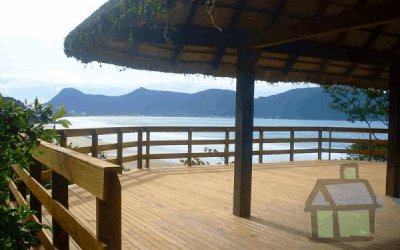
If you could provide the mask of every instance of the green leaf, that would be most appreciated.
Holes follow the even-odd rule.
[[[54,122],[57,119],[65,115],[66,111],[65,109],[62,109],[60,110],[55,114],[51,120]]]

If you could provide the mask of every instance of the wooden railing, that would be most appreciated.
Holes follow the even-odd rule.
[[[69,129],[57,130],[62,139],[66,141],[68,137],[88,136],[92,136],[92,146],[83,147],[72,149],[85,154],[91,153],[93,157],[97,157],[99,151],[104,151],[117,149],[117,158],[111,159],[107,159],[106,161],[122,166],[125,162],[137,161],[137,165],[138,169],[142,169],[142,160],[146,159],[146,167],[149,168],[149,159],[166,159],[181,158],[188,159],[188,164],[190,167],[192,158],[201,157],[224,157],[224,163],[228,164],[229,157],[234,156],[236,152],[229,152],[229,144],[235,144],[235,140],[229,138],[229,132],[234,132],[236,127],[112,127],[110,128],[76,129]],[[259,133],[259,138],[253,139],[253,143],[258,143],[259,147],[258,151],[253,151],[253,155],[259,155],[259,163],[262,163],[262,156],[266,155],[289,154],[289,160],[293,162],[294,154],[311,153],[318,153],[318,160],[321,160],[321,153],[329,153],[329,161],[331,157],[331,153],[348,153],[372,155],[387,155],[387,150],[378,150],[372,151],[370,145],[372,144],[387,145],[388,140],[372,140],[372,133],[388,133],[388,129],[349,128],[337,127],[254,127],[253,131]],[[188,132],[188,140],[158,141],[151,140],[150,136],[152,132]],[[162,146],[165,145],[188,145],[188,153],[158,154],[150,154],[150,146]],[[224,152],[210,153],[192,153],[192,145],[209,145],[212,144],[225,144]],[[225,138],[217,140],[192,140],[192,132],[202,132],[206,133],[215,132],[225,132]],[[368,150],[336,149],[331,148],[331,143],[366,143],[370,146]],[[332,138],[332,132],[351,133],[369,133],[369,139],[336,138]],[[263,150],[263,143],[290,143],[289,150]],[[102,145],[98,145],[98,135],[117,134],[117,143]],[[264,132],[282,132],[286,131],[290,132],[290,138],[264,138]],[[318,145],[316,149],[294,149],[295,143],[308,143],[317,141]],[[318,137],[312,138],[295,138],[295,132],[308,132],[313,131],[318,132]],[[123,142],[123,133],[137,133],[138,137],[138,141]],[[122,150],[129,147],[137,147],[137,155],[123,156]],[[330,147],[326,148],[321,147],[323,142],[328,142]],[[323,138],[323,132],[329,132],[329,137]],[[146,154],[142,153],[142,146],[146,146]],[[146,141],[143,141],[143,133],[147,133]]]
[[[31,174],[16,164],[11,165],[17,175],[23,181],[16,185],[12,180],[8,186],[11,191],[11,206],[27,205],[27,188],[30,188],[30,209],[37,211],[36,215],[30,216],[30,220],[37,222],[42,222],[42,204],[52,217],[53,234],[52,242],[43,229],[36,234],[42,247],[46,249],[69,249],[69,236],[71,236],[82,249],[121,249],[121,188],[118,175],[122,173],[122,168],[114,164],[108,163],[71,150],[41,141],[38,150],[44,150],[44,155],[33,155],[36,165],[30,166]],[[96,236],[81,225],[68,209],[68,180],[96,196]],[[52,179],[51,196],[40,183],[50,178]],[[42,165],[46,166],[50,170],[42,172]],[[62,139],[61,145],[66,147],[66,140]]]

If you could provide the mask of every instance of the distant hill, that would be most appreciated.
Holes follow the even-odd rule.
[[[11,97],[7,97],[3,96],[3,101],[13,101],[15,102],[17,107],[25,107],[25,104],[19,100],[14,99],[16,98]]]
[[[143,88],[139,88],[126,95],[118,96],[110,96],[85,94],[73,88],[67,88],[62,90],[52,99],[47,104],[51,104],[56,107],[64,104],[69,114],[116,114],[175,116],[206,116],[235,117],[235,99],[236,95],[235,91],[215,89],[211,89],[191,94],[166,91],[150,90]],[[255,118],[286,119],[330,120],[347,120],[346,115],[330,108],[329,105],[333,99],[328,94],[323,92],[322,88],[303,88],[295,89],[276,95],[256,98],[254,102],[255,106],[254,111]]]

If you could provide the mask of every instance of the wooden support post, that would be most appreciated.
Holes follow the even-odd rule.
[[[149,127],[147,127],[146,132],[146,144],[147,142],[146,147],[146,168],[149,168],[149,164],[150,148],[150,134]]]
[[[331,132],[332,132],[330,127],[329,130],[329,160],[331,160]]]
[[[259,147],[259,163],[262,163],[263,153],[262,155],[263,147],[263,128],[262,126],[259,132],[259,140],[260,138]]]
[[[117,133],[117,165],[121,166],[122,168],[123,164],[122,162],[123,148],[123,133],[122,128],[118,128]]]
[[[42,222],[42,207],[40,202],[32,192],[31,190],[30,197],[30,207],[33,211],[34,210],[38,212],[35,214],[39,221]],[[31,165],[30,168],[31,173],[31,177],[38,181],[40,184],[41,180],[42,164],[38,161],[34,159],[35,165]]]
[[[192,151],[192,128],[190,127],[188,131],[188,166],[191,167],[191,163],[192,159],[191,157]]]
[[[92,129],[92,157],[97,158],[98,158],[98,134],[97,129]]]
[[[394,197],[400,198],[400,61],[394,66],[390,68],[389,95],[389,121],[388,144],[388,158],[387,165],[386,188],[386,195]]]
[[[225,165],[228,165],[229,163],[229,128],[226,128],[225,135],[225,146],[224,150],[225,156],[224,162],[225,160]]]
[[[235,157],[234,180],[233,210],[233,214],[242,217],[250,217],[251,201],[252,169],[253,128],[254,106],[254,93],[255,71],[255,66],[256,58],[255,51],[243,48],[238,49],[236,94],[235,115]]]
[[[52,171],[52,198],[62,204],[64,207],[68,209],[68,181],[66,178],[54,171]],[[53,227],[53,242],[54,246],[61,250],[69,250],[69,236],[67,232],[63,229],[60,223],[53,219],[52,221]]]
[[[370,128],[369,137],[369,143],[368,148],[369,150],[368,161],[371,161],[372,151],[372,142],[371,144],[372,137],[372,133]]]
[[[96,198],[96,236],[98,240],[103,242],[107,244],[107,249],[120,250],[122,245],[121,236],[121,226],[122,222],[121,217],[121,186],[118,175],[115,171],[110,171],[105,173],[106,177],[107,193],[107,198],[106,202]]]
[[[318,160],[321,160],[322,150],[322,128],[319,128],[318,135]]]
[[[139,128],[138,133],[138,147],[137,154],[138,152],[137,167],[138,169],[142,169],[142,135],[143,129],[141,128]]]
[[[63,130],[62,131],[60,141],[60,146],[66,148],[67,148],[67,130],[65,129]]]
[[[27,197],[27,187],[25,183],[21,180],[17,183],[16,184],[17,188],[20,193],[21,193],[22,196],[26,201]]]
[[[292,128],[294,127],[290,128],[290,161],[293,161],[294,157],[294,128]]]

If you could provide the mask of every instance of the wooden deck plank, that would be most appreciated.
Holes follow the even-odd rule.
[[[119,175],[122,189],[122,237],[123,249],[293,249],[400,249],[400,210],[391,198],[385,195],[386,163],[359,162],[360,178],[369,180],[374,190],[384,205],[383,209],[376,212],[377,226],[373,241],[318,243],[311,241],[308,229],[310,225],[310,214],[303,211],[305,202],[318,179],[340,179],[339,167],[348,161],[293,161],[295,162],[257,164],[253,164],[252,203],[252,213],[250,218],[240,218],[232,214],[233,190],[233,167],[224,165],[162,168],[135,170]],[[74,184],[70,188],[70,210],[86,228],[95,233],[95,197]]]

